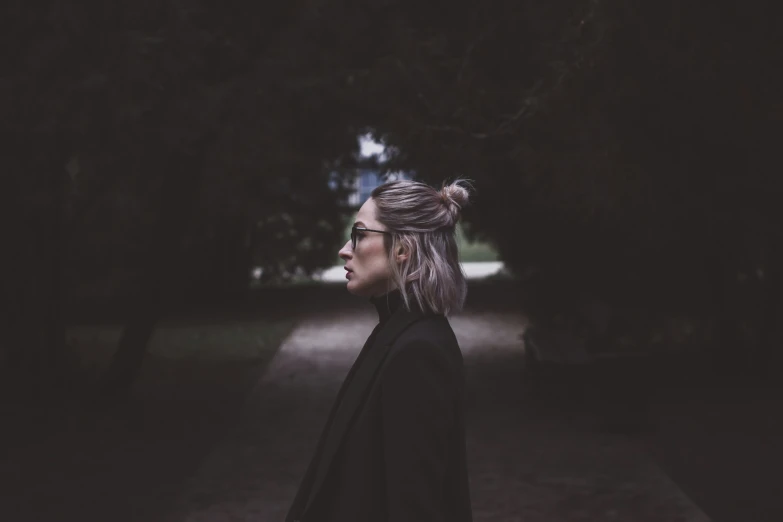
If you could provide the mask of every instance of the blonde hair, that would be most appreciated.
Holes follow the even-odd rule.
[[[455,231],[462,209],[469,203],[469,192],[466,187],[473,187],[465,180],[457,180],[448,185],[444,184],[439,191],[424,183],[408,180],[399,180],[380,185],[370,194],[377,208],[376,218],[392,233],[385,237],[393,280],[402,295],[406,308],[410,309],[410,301],[412,297],[422,310],[445,315],[462,310],[467,293],[466,277],[460,264]],[[400,264],[396,260],[396,254],[401,247],[410,256]]]

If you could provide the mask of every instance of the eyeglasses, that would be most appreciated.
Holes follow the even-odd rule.
[[[351,228],[350,241],[351,239],[352,248],[355,249],[357,241],[357,231],[362,233],[367,232],[373,232],[385,234],[391,234],[391,232],[387,231],[369,229],[362,227],[358,227],[355,225]]]

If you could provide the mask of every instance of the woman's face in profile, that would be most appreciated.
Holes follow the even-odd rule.
[[[389,267],[389,260],[384,241],[385,234],[377,232],[369,232],[356,231],[356,245],[354,249],[350,239],[339,252],[339,257],[345,261],[345,265],[348,291],[355,295],[365,297],[374,297],[383,295],[394,288]],[[356,217],[355,227],[384,231],[387,228],[376,220],[376,206],[371,197],[361,207]]]

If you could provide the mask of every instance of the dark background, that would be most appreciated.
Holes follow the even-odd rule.
[[[72,431],[133,404],[134,387],[192,379],[219,383],[222,374],[237,384],[224,400],[236,407],[266,359],[202,364],[151,355],[150,341],[161,326],[242,317],[260,318],[271,347],[290,330],[290,315],[306,304],[334,299],[318,286],[296,282],[333,263],[355,209],[346,200],[359,168],[405,173],[436,185],[459,176],[473,180],[476,188],[464,225],[469,237],[493,246],[508,269],[508,282],[479,286],[473,298],[478,307],[504,301],[541,324],[598,339],[604,351],[620,351],[629,344],[655,357],[658,379],[671,380],[674,400],[703,410],[704,395],[747,398],[741,419],[729,408],[711,412],[746,437],[721,443],[715,429],[667,431],[671,449],[690,436],[747,466],[763,510],[742,520],[773,520],[777,476],[760,476],[748,462],[769,463],[775,453],[744,453],[768,432],[782,369],[783,265],[783,194],[778,147],[783,116],[780,26],[771,0],[740,3],[586,0],[466,2],[438,6],[406,0],[299,0],[273,3],[206,0],[41,2],[6,2],[1,20],[0,118],[3,140],[3,306],[0,354],[8,452],[20,441],[56,432],[66,423]],[[716,521],[723,518],[709,503],[738,493],[707,482],[717,463],[692,463],[688,472],[671,452],[660,457]],[[597,301],[614,310],[611,327],[596,338],[580,311]],[[76,341],[75,327],[114,327],[98,356]],[[358,137],[367,134],[387,148],[384,159],[359,157]],[[182,462],[186,468],[212,443],[207,435]],[[220,406],[212,425],[231,424],[230,407]],[[623,396],[622,385],[606,392]]]

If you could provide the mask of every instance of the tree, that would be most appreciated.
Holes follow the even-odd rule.
[[[355,111],[397,155],[388,170],[405,168],[432,182],[464,174],[478,181],[477,205],[467,215],[475,229],[492,239],[509,265],[521,272],[532,266],[547,270],[566,292],[559,299],[565,302],[584,294],[598,294],[617,302],[653,309],[681,306],[681,313],[714,314],[724,324],[734,324],[732,300],[738,269],[760,251],[769,259],[779,255],[780,234],[766,225],[780,221],[778,200],[783,192],[774,171],[773,122],[779,121],[779,79],[767,73],[783,47],[772,24],[771,2],[758,1],[739,15],[732,9],[699,2],[686,5],[675,2],[564,2],[522,6],[505,2],[482,6],[453,6],[446,12],[398,1],[371,4],[353,19],[362,21],[342,42],[366,41],[360,50],[339,49],[357,60],[352,89]],[[766,262],[766,324],[773,325],[781,314],[778,263]],[[752,248],[744,237],[753,229],[763,231]],[[735,354],[738,345],[726,334],[726,349]]]
[[[85,276],[101,271],[115,279],[113,294],[126,294],[132,305],[119,366],[109,375],[126,390],[141,361],[152,327],[174,297],[200,280],[222,281],[231,289],[250,259],[245,237],[267,246],[254,253],[269,273],[281,274],[295,261],[308,271],[333,259],[332,243],[342,232],[340,194],[328,188],[332,172],[350,172],[359,134],[370,131],[394,153],[388,170],[406,169],[433,183],[462,174],[477,180],[476,205],[465,214],[473,231],[493,241],[509,265],[521,272],[533,266],[548,271],[568,294],[603,292],[618,302],[656,293],[665,301],[672,292],[699,297],[717,277],[726,284],[746,255],[723,256],[723,251],[743,252],[745,230],[767,223],[753,246],[768,268],[765,324],[773,325],[781,307],[780,239],[775,227],[780,186],[773,174],[772,126],[779,117],[779,79],[760,73],[776,44],[763,1],[738,19],[716,6],[586,0],[523,4],[507,1],[437,9],[407,0],[372,1],[359,6],[344,0],[303,0],[262,8],[203,0],[177,2],[111,2],[66,9],[54,2],[19,5],[1,38],[20,49],[1,73],[3,128],[17,143],[10,158],[20,222],[32,224],[46,214],[50,230],[63,200],[72,272],[83,263]],[[10,237],[20,254],[14,296],[29,297],[40,238],[21,227]],[[16,354],[46,353],[48,343],[25,347],[9,342]],[[42,312],[19,310],[33,326]],[[187,278],[176,270],[189,265]]]
[[[17,160],[19,212],[34,218],[50,215],[23,203],[39,192],[50,199],[60,193],[59,184],[44,184],[49,173],[75,163],[68,189],[69,224],[72,229],[70,248],[73,260],[83,260],[84,247],[101,255],[91,266],[120,279],[110,290],[128,298],[128,317],[114,364],[107,375],[107,392],[124,394],[139,367],[155,324],[186,284],[178,272],[215,223],[220,235],[235,228],[229,223],[266,223],[284,207],[295,219],[295,232],[310,243],[279,244],[268,262],[289,258],[292,252],[308,253],[303,265],[310,270],[334,256],[329,244],[342,231],[340,193],[327,188],[332,171],[329,164],[356,149],[356,133],[346,126],[335,133],[332,119],[339,107],[323,105],[323,95],[300,100],[285,57],[286,44],[312,9],[308,2],[291,2],[270,12],[257,6],[238,16],[226,4],[195,0],[177,3],[117,2],[90,5],[67,11],[55,3],[16,6],[15,23],[4,36],[23,50],[4,72],[3,84],[9,91],[3,107],[5,130],[26,146],[16,146],[12,160]],[[43,341],[36,346],[12,346],[11,351],[34,359],[55,347]],[[19,228],[17,251],[23,243],[56,245]],[[29,326],[41,320],[39,311],[21,310]],[[33,278],[33,270],[25,271],[24,261],[35,258],[21,256],[20,271]],[[29,294],[22,277],[18,294]],[[327,225],[308,218],[319,213]],[[43,158],[47,172],[36,166]]]

